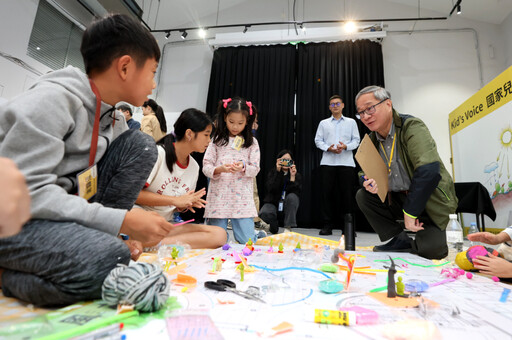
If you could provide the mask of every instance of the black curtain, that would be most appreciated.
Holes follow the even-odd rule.
[[[359,90],[368,85],[377,85],[384,86],[384,76],[381,44],[365,40],[360,40],[355,42],[347,41],[332,43],[320,43],[300,44],[298,48],[297,87],[296,146],[295,157],[299,171],[303,174],[304,181],[298,218],[298,225],[306,227],[321,227],[318,215],[320,201],[319,168],[321,157],[321,151],[317,149],[314,140],[316,130],[320,121],[331,116],[328,106],[330,97],[335,94],[339,94],[343,99],[345,106],[343,114],[348,117],[356,119],[362,137],[368,131],[362,123],[355,118],[355,108],[354,99]],[[356,210],[356,227],[361,230],[360,225],[364,225],[365,220],[360,213]],[[354,176],[354,186],[357,187],[357,178]]]
[[[291,45],[231,47],[217,49],[214,53],[207,102],[207,112],[214,117],[216,113],[219,100],[232,97],[239,96],[252,102],[258,109],[259,128],[256,135],[259,143],[261,153],[260,170],[257,178],[260,198],[264,198],[265,190],[264,182],[269,169],[274,166],[277,153],[284,148],[293,148],[294,124],[294,104],[296,73],[296,47]]]
[[[368,85],[384,85],[384,78],[382,49],[379,43],[359,40],[355,42],[319,43],[288,45],[239,47],[218,48],[214,53],[207,103],[207,112],[214,117],[220,99],[239,96],[251,101],[257,106],[259,113],[259,128],[257,135],[261,151],[260,173],[257,180],[261,199],[265,193],[264,183],[268,170],[274,166],[277,152],[284,148],[289,148],[294,152],[298,170],[303,176],[304,180],[298,219],[299,227],[319,227],[320,220],[316,217],[319,210],[319,176],[318,171],[322,152],[315,147],[314,138],[318,124],[323,119],[329,117],[328,98],[334,94],[340,94],[345,102],[344,116],[355,118],[354,98],[358,91]],[[365,220],[360,213],[356,211],[356,222],[358,230]],[[368,130],[357,120],[361,136]],[[199,178],[198,188],[203,187],[207,180]],[[296,94],[296,117],[293,108]],[[198,155],[198,162],[202,165],[202,155]],[[356,177],[353,184],[357,186]]]

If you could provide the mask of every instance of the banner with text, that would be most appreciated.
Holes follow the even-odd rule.
[[[456,182],[480,182],[486,187],[493,202],[497,215],[496,221],[492,222],[487,216],[485,222],[487,227],[502,229],[512,224],[512,67],[510,67],[467,100],[449,115],[449,124],[454,172],[454,178]],[[469,227],[469,222],[475,221],[475,214],[464,214],[464,225]]]

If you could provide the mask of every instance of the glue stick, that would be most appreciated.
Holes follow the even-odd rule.
[[[357,325],[369,325],[378,323],[379,317],[378,313],[372,310],[363,307],[357,306],[352,306],[348,307],[342,306],[344,307],[339,307],[339,310],[342,311],[348,312],[350,311],[355,313],[356,317]]]
[[[315,309],[314,322],[318,323],[338,325],[356,325],[356,313],[352,311],[325,310],[321,309]]]

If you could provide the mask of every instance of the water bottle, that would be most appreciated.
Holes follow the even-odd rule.
[[[348,213],[344,215],[344,224],[345,246],[345,250],[355,251],[355,234],[352,214]]]
[[[476,222],[471,222],[470,227],[469,227],[467,235],[480,232],[479,231]],[[470,246],[477,245],[480,243],[478,242],[476,242],[470,241]]]
[[[448,254],[447,261],[454,261],[457,254],[463,250],[463,231],[461,226],[457,220],[457,214],[449,214],[450,221],[448,223],[446,230],[446,235],[448,250]]]

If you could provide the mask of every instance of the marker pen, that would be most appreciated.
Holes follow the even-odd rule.
[[[338,325],[356,325],[356,313],[352,311],[341,311],[333,310],[315,309],[314,322],[318,323]]]
[[[195,219],[190,219],[192,220],[189,220],[175,224],[173,224],[173,226],[177,226],[182,225],[195,221]]]
[[[360,176],[363,181],[363,182],[367,180],[367,178],[366,180],[364,175],[363,175],[361,176]],[[370,187],[374,187],[370,184],[369,185]]]

